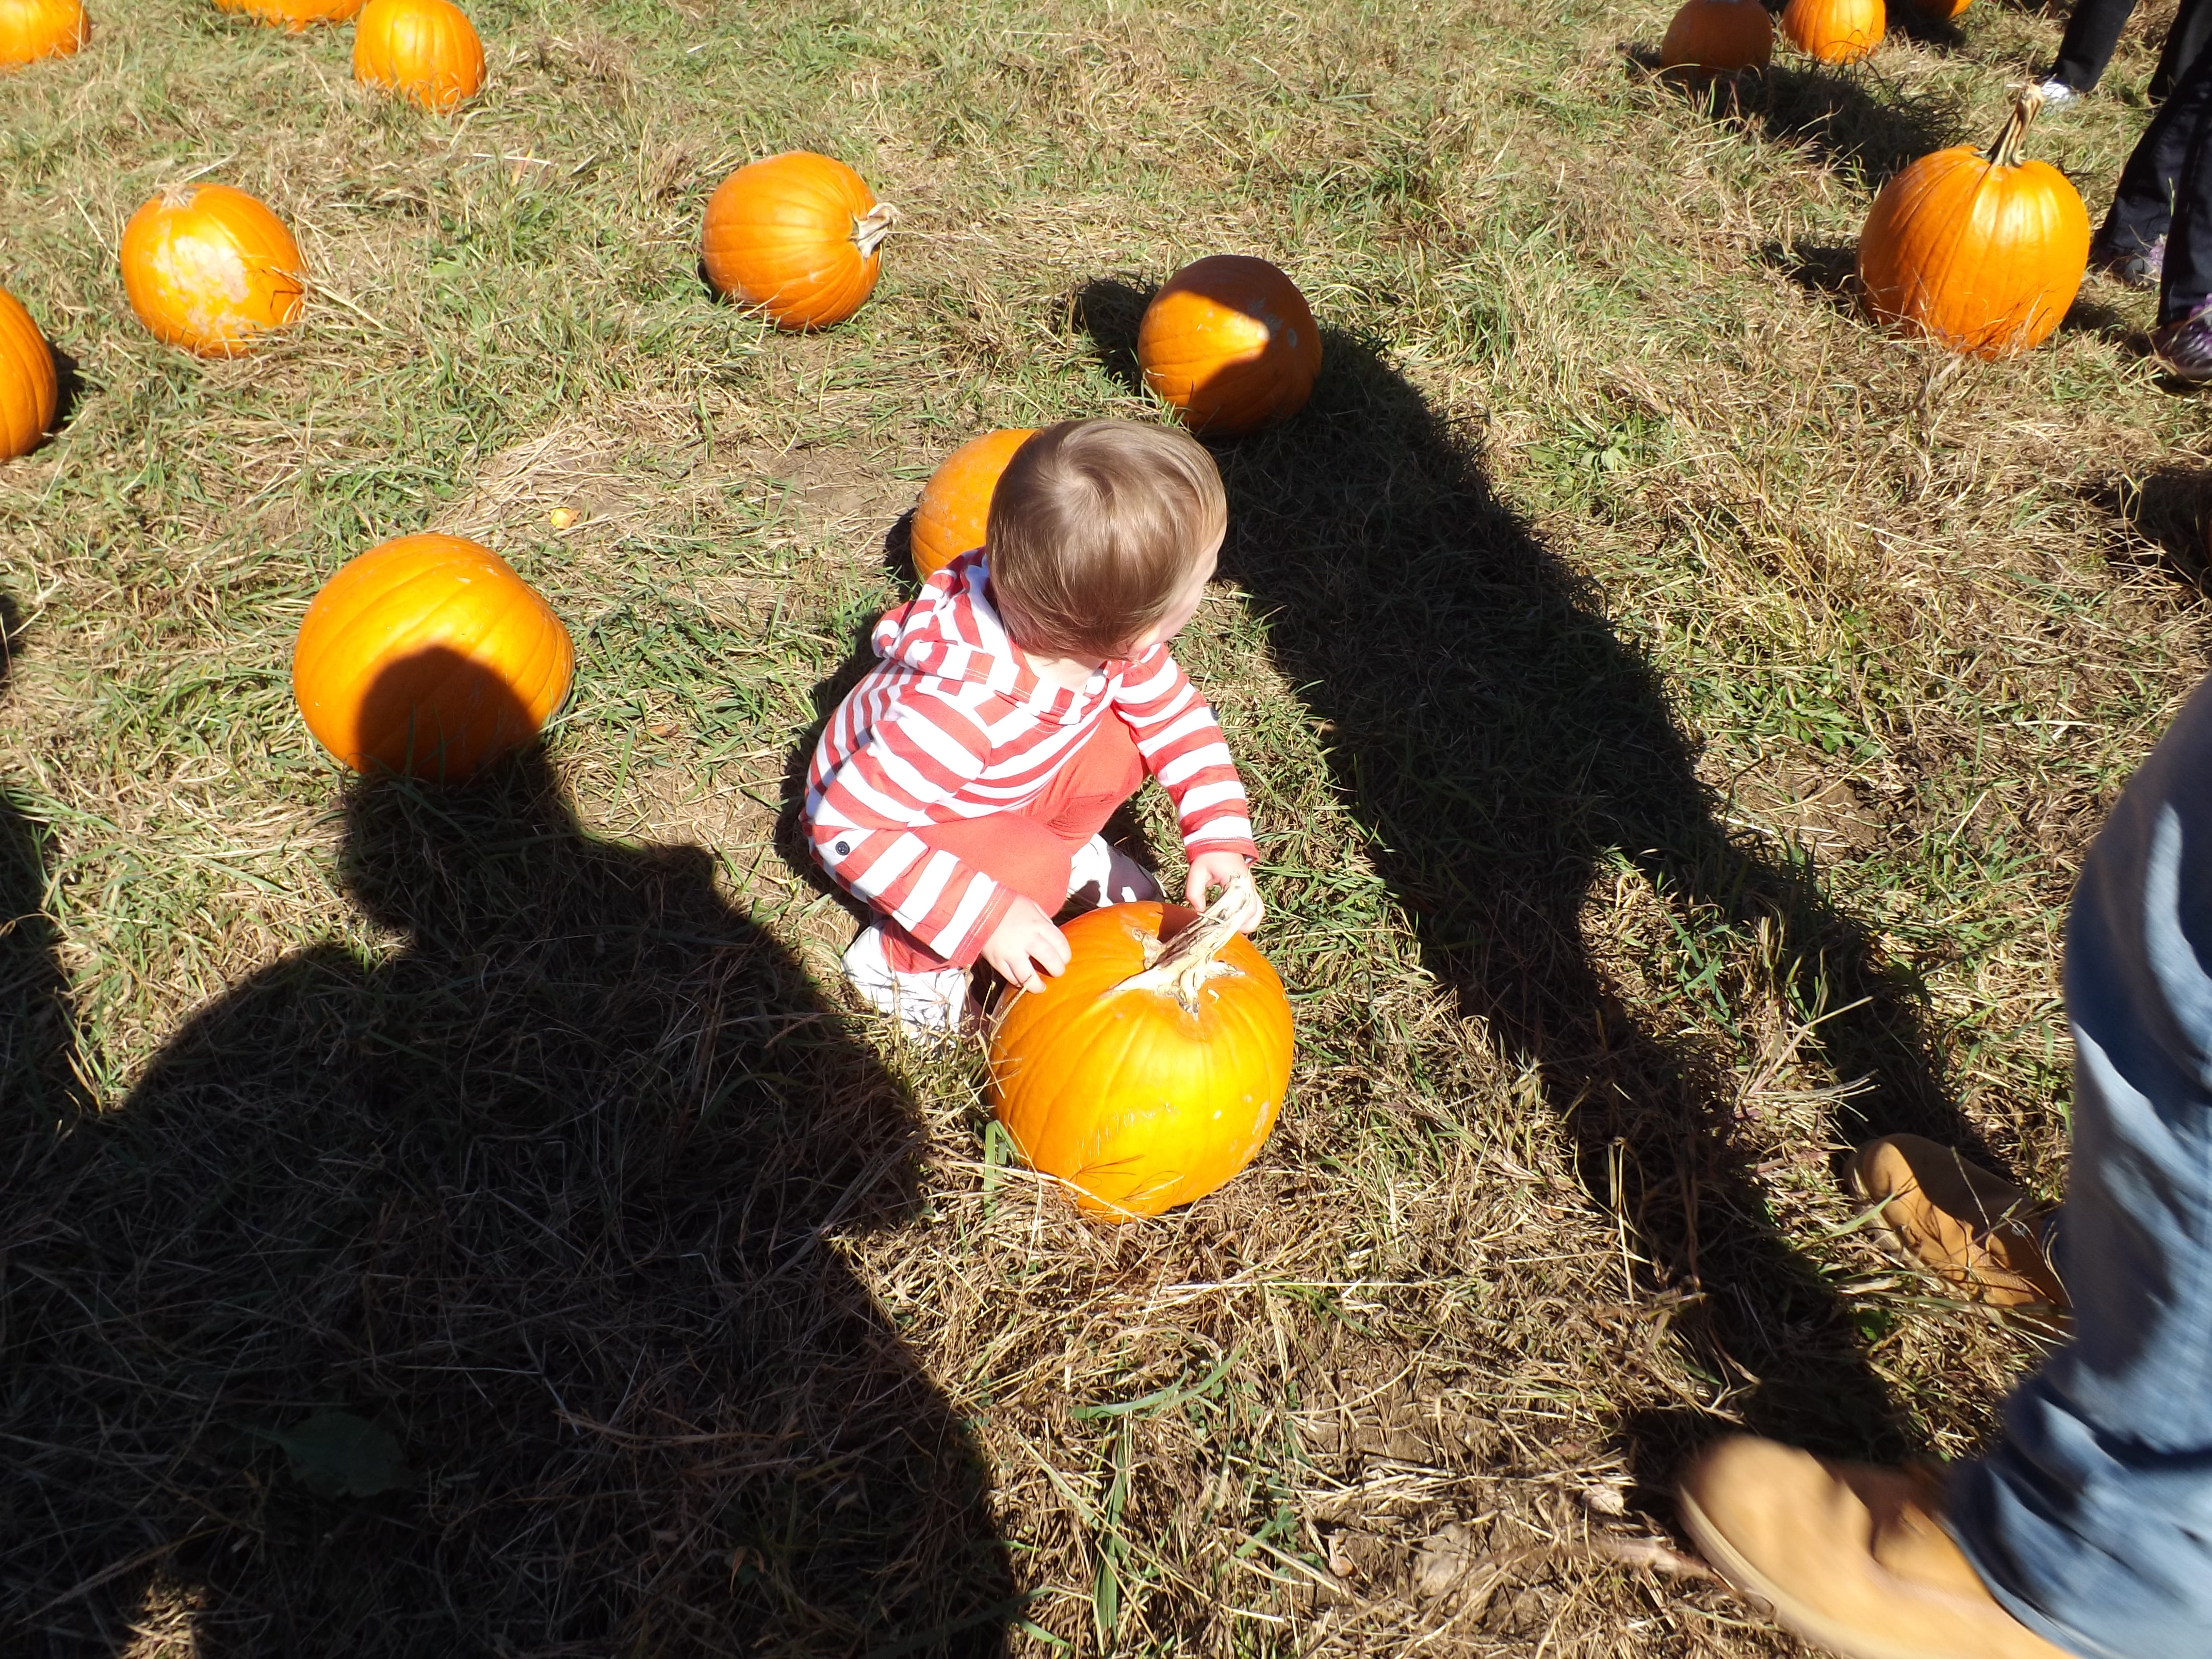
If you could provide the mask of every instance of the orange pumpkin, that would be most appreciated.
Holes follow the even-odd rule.
[[[1857,270],[1868,307],[1875,316],[1957,350],[1990,359],[2031,349],[2051,334],[2069,308],[2085,274],[2091,233],[2083,199],[2064,175],[2045,161],[2021,160],[2021,143],[2042,100],[2033,89],[2021,99],[1989,151],[1962,145],[1923,156],[1890,180],[1876,198],[1859,240]]]
[[[1802,50],[1828,64],[1854,62],[1870,55],[1881,43],[1887,27],[1884,0],[1790,0],[1782,16],[1782,31]]]
[[[1940,21],[1955,19],[1967,9],[1972,0],[1908,0],[1917,13],[1923,16]]]
[[[0,462],[13,459],[33,450],[52,424],[58,408],[59,386],[52,351],[27,310],[3,289],[0,289]]]
[[[1249,876],[1241,878],[1202,915],[1153,902],[1115,905],[1083,915],[1065,926],[1072,963],[1040,993],[1018,992],[998,1017],[988,1056],[994,1112],[1018,1152],[1033,1168],[1068,1183],[1069,1195],[1085,1213],[1112,1221],[1156,1214],[1214,1191],[1249,1164],[1272,1130],[1285,1097],[1294,1048],[1291,1009],[1279,979],[1250,941],[1235,930],[1255,898]]]
[[[549,605],[511,567],[488,549],[464,538],[427,532],[389,540],[351,559],[325,584],[309,607],[295,643],[292,675],[295,697],[311,732],[336,757],[359,771],[379,769],[457,782],[499,754],[532,741],[567,696],[574,662],[570,636]]]
[[[1687,0],[1670,22],[1661,47],[1662,67],[1692,69],[1714,73],[1732,73],[1750,68],[1764,68],[1771,62],[1773,33],[1771,21],[1760,0]]]
[[[924,580],[957,556],[984,544],[990,506],[998,481],[1017,450],[1034,433],[1031,428],[995,430],[972,440],[952,453],[933,474],[921,494],[910,526],[910,550],[916,575]]]
[[[447,112],[476,94],[483,82],[485,63],[480,39],[466,15],[449,0],[369,0],[356,21],[352,70],[359,82],[401,94],[432,112]]]
[[[88,22],[81,0],[0,0],[0,69],[21,65],[47,57],[76,52],[88,35]]]
[[[1305,405],[1320,369],[1322,346],[1312,313],[1301,292],[1285,274],[1264,258],[1218,254],[1200,259],[1175,274],[1150,302],[1139,323],[1137,357],[1146,386],[1182,413],[1193,430],[1219,435],[1237,436],[1286,419]]]
[[[159,339],[210,357],[242,356],[265,332],[290,325],[304,303],[303,262],[297,244],[282,220],[258,198],[224,185],[202,184],[168,188],[143,205],[126,223],[121,246],[122,274],[128,298],[143,324]]]
[[[718,292],[763,311],[779,327],[794,331],[831,325],[851,315],[866,300],[878,277],[881,244],[899,217],[896,207],[878,202],[864,179],[841,161],[809,152],[792,150],[738,168],[716,188],[706,209],[701,252],[708,276]]]
[[[362,9],[363,0],[214,0],[219,9],[248,15],[263,23],[299,33],[317,23],[340,23],[354,17]]]

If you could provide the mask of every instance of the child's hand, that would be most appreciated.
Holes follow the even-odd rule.
[[[1048,915],[1031,900],[1018,895],[985,943],[981,953],[983,959],[1009,983],[1028,991],[1042,992],[1046,987],[1032,964],[1055,976],[1066,969],[1073,954],[1065,937]]]
[[[1187,882],[1187,899],[1193,908],[1203,910],[1206,905],[1208,887],[1227,888],[1236,877],[1248,872],[1250,863],[1240,854],[1221,850],[1200,854],[1191,860]],[[1255,892],[1254,908],[1241,930],[1248,934],[1255,931],[1265,915],[1265,906],[1258,901]]]

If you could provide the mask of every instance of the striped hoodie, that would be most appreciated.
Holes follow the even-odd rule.
[[[980,870],[925,844],[910,830],[931,824],[1024,811],[1104,719],[1119,717],[1129,726],[1146,767],[1173,799],[1188,852],[1233,851],[1256,859],[1245,793],[1215,716],[1162,643],[1131,660],[1107,662],[1080,692],[1039,678],[1006,632],[989,598],[988,555],[977,549],[932,575],[915,600],[884,613],[870,638],[879,662],[842,702],[823,734],[811,762],[804,815],[814,854],[834,879],[939,956],[960,966],[972,963],[1017,895]]]

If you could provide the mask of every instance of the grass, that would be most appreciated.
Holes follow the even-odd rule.
[[[2031,1348],[1874,1255],[1834,1181],[1835,1153],[1874,1127],[1957,1139],[2048,1193],[2063,1188],[2068,1063],[2057,966],[2068,884],[2105,806],[2203,669],[2207,461],[2200,408],[2143,361],[2148,300],[2093,283],[2052,344],[2014,364],[1961,364],[1881,337],[1852,314],[1843,278],[1872,190],[1916,153],[1993,133],[2057,21],[2002,0],[1892,37],[1869,65],[1685,93],[1640,69],[1664,9],[1637,0],[1460,4],[884,6],[477,3],[493,81],[465,117],[424,118],[351,85],[346,30],[282,37],[181,0],[113,0],[83,54],[0,79],[0,273],[67,356],[68,422],[0,479],[8,676],[0,741],[5,1149],[0,1156],[0,1630],[30,1653],[901,1653],[1747,1655],[1791,1648],[1672,1553],[1667,1475],[1682,1449],[1732,1423],[1863,1455],[1971,1455]],[[978,428],[1147,410],[1128,355],[1145,292],[1190,257],[1260,252],[1297,277],[1328,331],[1322,385],[1296,422],[1218,452],[1233,501],[1224,574],[1181,654],[1217,701],[1254,793],[1273,917],[1263,941],[1296,997],[1302,1051],[1290,1109],[1259,1165],[1215,1198],[1141,1229],[1089,1228],[1006,1160],[968,1056],[919,1055],[846,1006],[834,968],[851,919],[792,852],[789,784],[869,618],[900,592],[898,521],[933,461]],[[378,538],[430,526],[485,538],[545,590],[578,639],[578,690],[541,757],[459,795],[351,783],[316,752],[289,706],[288,644],[317,582]],[[702,292],[695,238],[705,194],[739,160],[797,145],[842,155],[906,212],[872,304],[831,334],[779,338]],[[296,334],[240,363],[199,364],[154,344],[129,317],[112,257],[123,219],[161,183],[202,172],[263,194],[301,233],[317,295]],[[2135,132],[2167,4],[2139,15],[2101,94],[2032,136],[2100,210]],[[1170,826],[1148,799],[1129,826],[1172,869]]]

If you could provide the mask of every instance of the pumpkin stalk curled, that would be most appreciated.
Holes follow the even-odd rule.
[[[1215,959],[1232,938],[1242,931],[1259,902],[1256,888],[1249,873],[1240,873],[1209,907],[1164,946],[1153,945],[1159,954],[1146,968],[1116,986],[1115,992],[1146,991],[1172,994],[1188,1012],[1197,1013],[1200,990],[1208,980],[1234,971]]]
[[[2011,168],[2022,166],[2024,137],[2045,102],[2039,88],[2031,87],[2021,94],[2004,125],[1985,155],[1991,166]]]
[[[863,258],[872,258],[896,224],[900,216],[899,209],[887,202],[878,202],[867,213],[854,219],[851,239]]]

